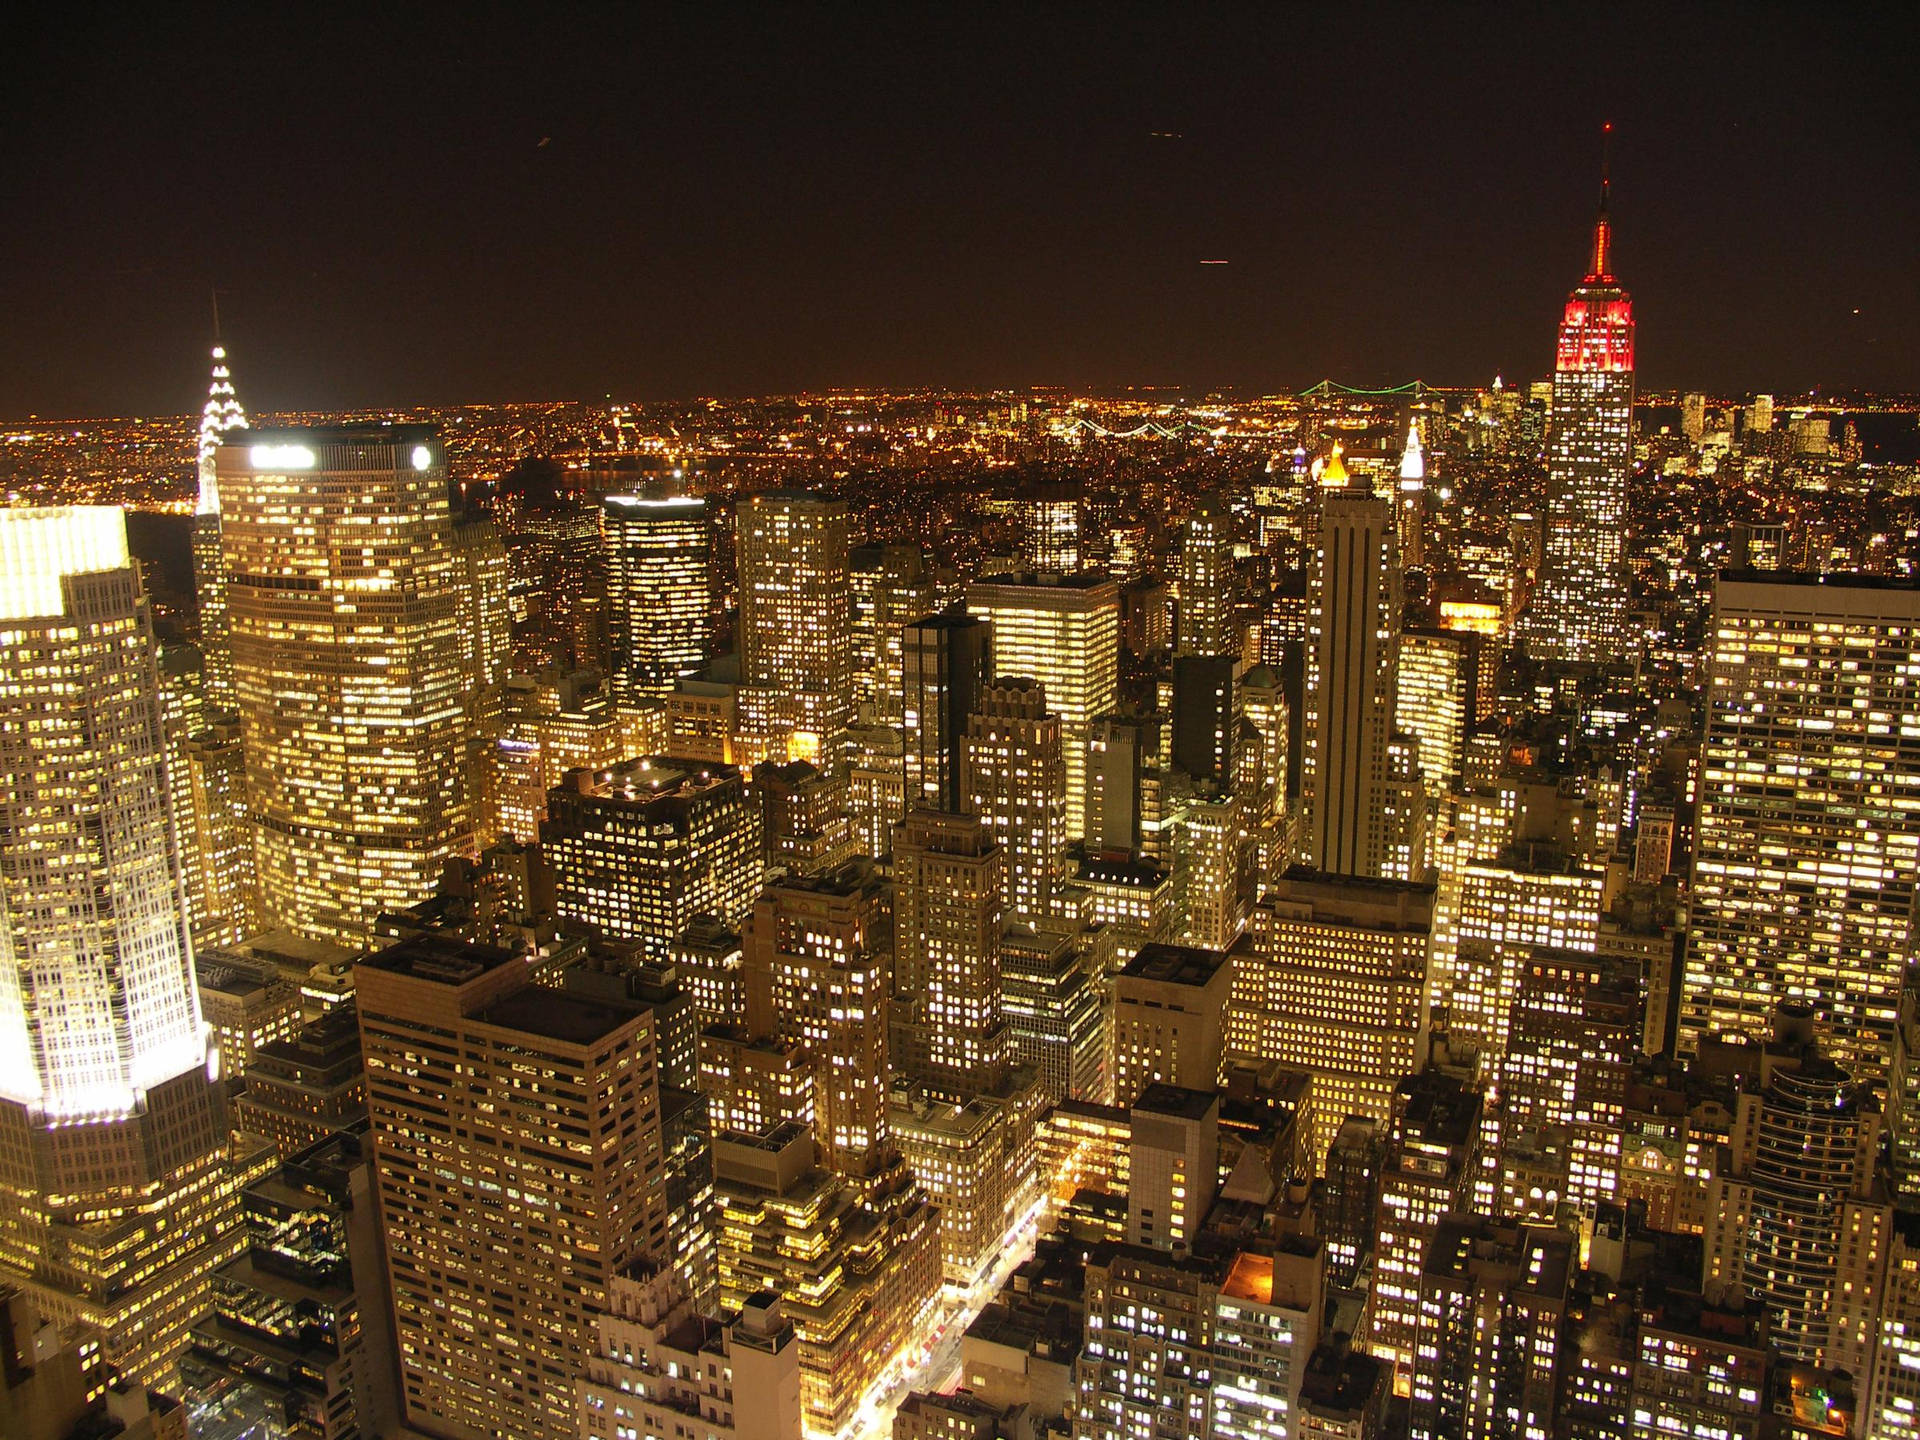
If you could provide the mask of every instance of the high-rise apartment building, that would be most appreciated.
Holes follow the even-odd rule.
[[[1340,1128],[1358,1115],[1386,1125],[1400,1079],[1426,1068],[1428,979],[1434,908],[1433,885],[1320,875],[1295,867],[1277,881],[1254,911],[1253,945],[1238,952],[1228,1019],[1227,1049],[1235,1057],[1283,1061],[1312,1075],[1315,1127],[1310,1150],[1316,1172]]]
[[[1337,450],[1322,476],[1322,524],[1311,573],[1301,791],[1304,814],[1300,858],[1307,866],[1327,873],[1379,877],[1392,873],[1396,843],[1396,803],[1403,824],[1406,797],[1398,795],[1390,746],[1394,736],[1401,587],[1392,505],[1361,484],[1350,482]]]
[[[907,804],[945,811],[963,809],[962,752],[968,722],[992,673],[992,626],[976,617],[959,614],[941,614],[913,620],[901,628],[902,696],[900,724],[904,739],[904,782]]]
[[[1634,385],[1634,327],[1631,299],[1613,277],[1607,184],[1604,180],[1586,276],[1567,299],[1559,332],[1548,432],[1548,496],[1543,559],[1522,632],[1529,652],[1535,659],[1605,663],[1621,658],[1626,649],[1631,586],[1626,551]]]
[[[502,950],[421,936],[381,952],[357,967],[356,978],[380,1200],[401,1369],[403,1418],[410,1428],[443,1437],[502,1434],[533,1440],[573,1440],[578,1435],[575,1385],[614,1277],[635,1258],[666,1259],[669,1235],[652,1010],[642,1005],[580,996],[533,983],[526,960]]]
[[[431,426],[363,426],[310,430],[250,431],[250,444],[220,446],[217,461],[229,617],[262,905],[284,925],[315,938],[348,943],[364,939],[373,916],[430,896],[445,861],[471,843],[472,828],[466,781],[466,668],[444,453]]]
[[[1113,937],[1104,926],[1085,932],[1068,923],[1043,921],[1035,927],[1009,926],[1001,941],[1002,1012],[1009,1027],[1010,1052],[1015,1062],[1033,1067],[1043,1099],[1052,1104],[1067,1099],[1103,1103],[1110,1091],[1108,1057],[1110,1026],[1107,981]]]
[[[1079,570],[1082,560],[1082,532],[1079,496],[1069,493],[1037,495],[1024,503],[1022,510],[1021,560],[1029,569],[1037,573],[1069,574]]]
[[[1913,700],[1912,675],[1920,663],[1920,588],[1840,577],[1728,575],[1718,585],[1708,667],[1708,716],[1701,758],[1681,1042],[1686,1049],[1713,1031],[1761,1033],[1778,1002],[1813,1005],[1834,1059],[1869,1081],[1888,1073],[1902,975],[1910,956],[1909,918],[1920,882],[1920,709]]]
[[[102,507],[0,509],[0,749],[0,1121],[14,1138],[0,1154],[0,1280],[26,1291],[40,1313],[59,1325],[86,1324],[105,1335],[106,1356],[140,1384],[170,1383],[191,1322],[206,1303],[209,1275],[238,1249],[238,1189],[251,1174],[232,1160],[194,974],[158,703],[153,630],[119,511]]]
[[[1063,749],[1063,723],[1049,708],[1049,695],[1039,682],[1028,679],[1004,679],[983,685],[962,741],[962,810],[979,817],[1004,852],[1005,914],[1011,920],[1051,916],[1056,893],[1068,871],[1068,771]]]
[[[1573,1236],[1549,1227],[1504,1227],[1477,1216],[1452,1216],[1438,1223],[1418,1281],[1421,1299],[1409,1412],[1409,1435],[1417,1440],[1512,1434],[1544,1436],[1552,1432],[1562,1363],[1562,1336],[1576,1265]]]
[[[602,771],[574,770],[549,794],[541,848],[553,873],[559,914],[609,936],[639,940],[662,956],[698,916],[711,915],[730,925],[742,922],[757,893],[762,873],[758,815],[734,766],[690,764],[647,756]]]
[[[738,699],[742,740],[754,750],[751,759],[805,759],[826,768],[838,768],[840,745],[855,716],[849,568],[848,513],[843,502],[812,493],[765,492],[744,498],[737,509],[738,629],[742,686]]]
[[[1116,584],[1104,574],[1085,572],[1065,576],[1029,575],[987,577],[967,587],[966,611],[992,622],[995,677],[1031,677],[1044,686],[1050,708],[1059,718],[1066,767],[1067,831],[1070,840],[1088,833],[1085,742],[1093,719],[1114,710],[1118,680],[1119,594]]]
[[[607,575],[607,607],[615,689],[620,699],[628,702],[671,691],[679,680],[696,674],[707,659],[713,600],[713,535],[704,500],[693,497],[659,497],[609,496],[603,506]]]

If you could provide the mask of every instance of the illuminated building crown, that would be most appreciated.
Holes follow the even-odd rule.
[[[238,400],[231,378],[224,346],[217,344],[212,349],[213,365],[208,395],[200,423],[198,446],[198,472],[199,484],[197,514],[218,514],[219,507],[214,470],[214,456],[224,434],[231,430],[248,428],[248,419]]]

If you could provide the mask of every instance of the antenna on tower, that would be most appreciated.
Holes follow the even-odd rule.
[[[1610,157],[1612,122],[1603,123],[1602,168],[1602,182],[1601,205],[1604,212],[1610,196]]]

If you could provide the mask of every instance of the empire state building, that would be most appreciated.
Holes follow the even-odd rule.
[[[1530,654],[1536,659],[1599,663],[1620,659],[1626,648],[1630,582],[1625,550],[1632,447],[1634,332],[1631,300],[1612,275],[1608,182],[1604,179],[1587,274],[1567,299],[1560,326],[1548,437],[1548,508],[1541,570],[1523,631]]]

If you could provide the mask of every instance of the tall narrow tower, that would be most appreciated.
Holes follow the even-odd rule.
[[[104,1332],[107,1356],[142,1384],[168,1383],[192,1320],[207,1303],[208,1276],[235,1253],[238,1185],[227,1162],[227,1128],[213,1080],[195,981],[166,769],[151,623],[117,509],[0,509],[0,937],[0,1165],[0,1284],[20,1285],[57,1324],[84,1323]]]
[[[848,514],[845,502],[807,492],[763,492],[741,500],[736,519],[739,608],[738,635],[741,664],[740,720],[753,759],[808,760],[825,769],[839,767],[843,737],[853,718],[854,700]]]
[[[233,387],[224,346],[218,342],[216,309],[216,342],[212,350],[212,369],[207,401],[203,410],[198,437],[198,494],[191,538],[196,595],[200,615],[204,681],[208,701],[216,708],[230,711],[235,705],[232,658],[229,638],[225,570],[220,543],[220,508],[215,461],[216,452],[227,432],[248,428],[248,420]]]
[[[1402,593],[1393,502],[1349,479],[1337,446],[1322,476],[1322,525],[1311,571],[1302,782],[1306,821],[1300,859],[1315,870],[1342,875],[1381,877],[1388,875],[1394,846],[1390,746],[1393,734]]]
[[[1568,298],[1560,327],[1549,424],[1547,519],[1541,572],[1523,632],[1535,659],[1604,663],[1620,658],[1626,647],[1630,581],[1625,550],[1632,448],[1634,333],[1631,298],[1615,281],[1611,261],[1610,183],[1603,169],[1602,191],[1587,274]]]

